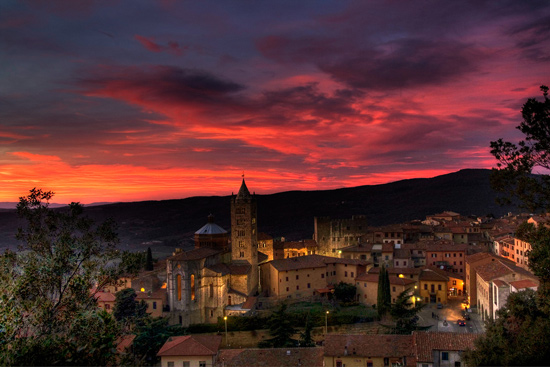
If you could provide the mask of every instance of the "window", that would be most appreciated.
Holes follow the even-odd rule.
[[[347,277],[348,275],[347,271],[346,270],[344,276]]]
[[[367,361],[367,367],[373,367],[373,361],[369,361],[371,360]]]
[[[286,281],[290,280],[288,279],[290,278],[286,277]]]
[[[424,290],[427,290],[428,289],[428,285],[426,284],[424,284]]]
[[[399,266],[399,261],[396,260],[396,266]]]
[[[195,300],[195,278],[194,274],[191,274],[190,280],[191,292],[191,300]]]
[[[288,292],[289,291],[289,287],[286,287],[286,291]]]
[[[157,307],[157,302],[153,301],[153,309],[155,309],[156,311]]]
[[[190,367],[190,361],[183,361],[183,367]]]
[[[299,275],[296,275],[296,280],[300,279],[299,278]]]
[[[449,359],[449,353],[447,352],[442,352],[441,357],[442,360],[444,361],[448,361]]]
[[[353,279],[354,275],[354,272],[351,272],[351,276]]]
[[[244,258],[244,253],[242,250],[239,255],[240,258]]]
[[[364,288],[368,287],[367,286],[367,283],[364,283]]]
[[[179,273],[176,278],[177,288],[177,295],[178,301],[181,301],[182,297],[181,289],[182,291],[181,282],[181,276]]]
[[[105,304],[105,309],[108,310],[112,307],[111,306],[110,304]]]
[[[209,294],[210,298],[212,298],[214,294],[213,288],[213,284],[210,284],[209,287]]]
[[[385,357],[383,361],[384,362],[384,366],[389,366],[389,358]]]
[[[297,290],[299,290],[299,286],[297,284],[296,289]]]
[[[199,361],[199,367],[206,367],[206,361]]]
[[[453,253],[453,257],[456,257],[456,253]]]
[[[393,293],[394,292],[396,292],[396,288],[394,285],[392,288]]]
[[[174,367],[174,362],[172,361],[168,361],[167,363],[167,367]]]
[[[310,283],[307,283],[307,287],[308,289],[312,287],[311,286]]]
[[[455,367],[461,367],[461,362],[459,361],[455,361]]]
[[[440,283],[438,286],[438,290],[441,291],[442,289],[442,287]]]
[[[321,278],[324,278],[325,274],[323,272],[321,275]]]

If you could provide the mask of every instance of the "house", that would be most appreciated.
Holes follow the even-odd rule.
[[[136,302],[144,301],[147,305],[147,313],[154,317],[159,317],[163,316],[163,311],[167,303],[167,293],[165,287],[163,290],[162,288],[154,292],[136,292]]]
[[[370,273],[368,274],[361,274],[355,279],[355,283],[357,291],[356,296],[358,301],[363,304],[368,306],[377,305],[379,274]],[[414,280],[391,275],[389,277],[391,298],[392,302],[395,302],[399,294],[406,290],[410,290],[411,297],[414,305],[416,301],[413,296],[413,294],[416,288],[416,283]]]
[[[436,266],[448,272],[457,273],[461,275],[465,273],[465,263],[466,251],[469,245],[463,244],[455,244],[451,241],[443,240],[438,240],[434,241],[424,241],[424,245],[426,249],[426,266]]]
[[[492,261],[482,265],[477,266],[476,270],[477,272],[476,282],[477,294],[477,308],[483,319],[492,318],[496,318],[496,311],[505,305],[510,292],[510,282],[522,280],[529,280],[534,283],[538,284],[538,279],[531,273],[524,269],[500,260]]]
[[[446,304],[447,302],[448,289],[447,289],[449,277],[438,271],[436,269],[424,268],[419,277],[419,295],[425,303],[441,303]]]
[[[112,313],[115,305],[115,302],[116,298],[114,294],[110,292],[105,292],[99,291],[94,294],[94,296],[97,302],[98,307],[101,308],[110,313]]]
[[[217,362],[217,358],[222,338],[220,335],[188,335],[182,336],[170,337],[156,355],[161,358],[161,367],[201,367],[214,366]]]
[[[479,334],[467,333],[443,332],[412,332],[414,352],[416,359],[416,367],[460,367],[464,365],[461,359],[462,352],[474,348],[474,342],[479,336]]]
[[[323,362],[323,358],[324,348],[319,348],[249,348],[245,349],[230,349],[220,350],[216,367],[231,367],[254,366],[284,367],[291,366],[318,367],[324,367]]]
[[[319,290],[324,290],[330,285],[334,285],[342,282],[354,284],[356,276],[367,271],[372,264],[367,261],[352,259],[348,259],[317,255],[310,255],[297,257],[274,260],[260,265],[261,282],[264,295],[276,298],[281,298],[298,299],[319,296]]]
[[[274,247],[273,249],[274,242],[273,237],[265,233],[261,232],[260,232],[257,237],[258,243],[258,251],[263,253],[268,256],[267,260],[270,261],[274,259]]]
[[[324,352],[324,366],[342,367],[361,366],[370,367],[399,366],[415,366],[413,339],[412,335],[386,335],[382,334],[368,335],[352,335],[328,334],[325,339]]]

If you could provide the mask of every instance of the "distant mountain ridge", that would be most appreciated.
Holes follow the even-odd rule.
[[[491,188],[489,182],[490,169],[465,169],[457,172],[430,178],[410,179],[384,184],[318,191],[291,191],[267,195],[257,195],[259,231],[278,237],[283,236],[288,240],[298,240],[312,237],[314,216],[329,216],[333,218],[347,218],[357,214],[366,215],[369,225],[378,226],[424,218],[428,215],[450,210],[466,215],[486,215],[490,213],[498,217],[510,212],[519,212],[516,206],[500,206],[496,204],[496,194]],[[213,213],[217,224],[230,231],[230,201],[228,196],[197,197],[175,200],[132,202],[93,206],[87,206],[85,213],[98,222],[111,217],[119,224],[120,249],[145,249],[149,246],[158,253],[170,253],[174,247],[192,244],[194,232],[207,222],[207,216]],[[14,232],[20,224],[13,210],[1,210],[0,215],[0,246],[15,248]],[[248,181],[249,189],[254,192],[253,182]],[[240,183],[235,182],[237,191]]]

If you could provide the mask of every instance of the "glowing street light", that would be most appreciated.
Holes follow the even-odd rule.
[[[226,347],[228,342],[228,337],[227,320],[227,316],[224,316],[225,328],[225,341]]]
[[[328,332],[328,316],[329,312],[327,309],[325,319],[325,336]]]

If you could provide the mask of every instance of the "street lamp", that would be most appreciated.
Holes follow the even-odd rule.
[[[228,338],[227,321],[227,316],[224,316],[225,328],[225,340],[226,348],[228,343]]]
[[[329,312],[327,309],[325,319],[325,336],[328,332],[328,316]]]

